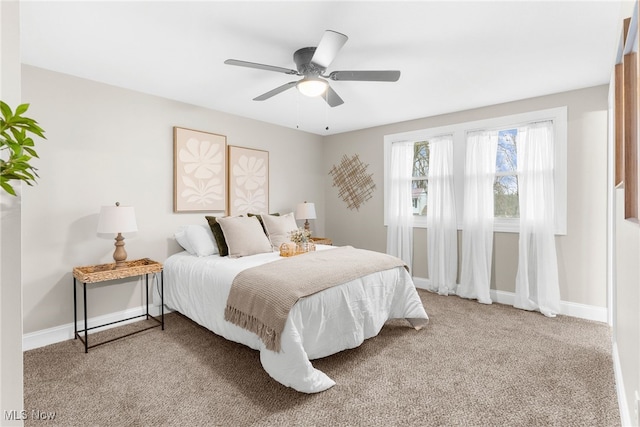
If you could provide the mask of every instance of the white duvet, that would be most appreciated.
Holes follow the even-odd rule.
[[[198,257],[183,252],[170,256],[164,263],[164,302],[170,308],[176,310],[217,334],[260,351],[260,358],[263,368],[273,379],[300,392],[311,393],[321,392],[335,385],[334,381],[322,372],[314,368],[309,361],[359,346],[366,339],[377,335],[388,319],[397,318],[429,319],[409,274],[403,267],[368,275],[299,300],[290,311],[282,336],[281,351],[276,353],[267,349],[257,335],[224,320],[224,310],[233,278],[244,269],[281,259],[278,253],[268,253],[233,259],[217,255]],[[331,249],[331,246],[318,245],[318,250]]]

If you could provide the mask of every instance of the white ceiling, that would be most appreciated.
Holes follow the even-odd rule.
[[[117,86],[322,135],[343,132],[608,83],[620,35],[621,19],[632,14],[632,1],[432,1],[412,2],[318,1],[251,2],[177,1],[86,1],[82,2],[21,0],[21,51],[23,63]],[[295,69],[292,53],[302,47],[315,46],[328,28],[348,35],[349,39],[327,71],[396,69],[402,72],[399,82],[330,82],[346,103],[330,109],[321,98],[307,98],[292,89],[263,102],[253,101],[254,97],[297,78],[275,72],[225,65],[223,60],[231,58]]]

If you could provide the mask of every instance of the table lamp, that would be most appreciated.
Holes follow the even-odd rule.
[[[305,202],[298,204],[297,207],[295,217],[298,219],[305,219],[304,226],[305,230],[309,230],[309,224],[308,219],[317,219],[316,214],[315,207],[314,203],[309,203],[305,201]]]
[[[112,234],[117,233],[115,240],[115,250],[113,256],[116,263],[116,268],[120,268],[126,266],[127,253],[124,248],[125,243],[122,233],[137,231],[137,225],[135,215],[134,208],[129,206],[120,206],[120,202],[116,202],[115,206],[104,206],[101,208],[97,232],[101,234]]]

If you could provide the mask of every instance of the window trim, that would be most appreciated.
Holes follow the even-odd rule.
[[[457,228],[462,230],[462,214],[464,207],[464,168],[467,132],[482,129],[490,129],[516,127],[535,121],[553,120],[554,124],[555,156],[554,177],[555,181],[555,235],[567,235],[567,106],[559,107],[475,121],[461,123],[387,135],[384,136],[384,225],[389,224],[386,217],[389,183],[387,171],[390,170],[390,161],[391,145],[396,142],[423,141],[444,134],[453,134],[454,178]],[[494,222],[494,232],[519,232],[519,220],[506,218],[496,218]],[[426,216],[414,216],[414,228],[426,228]]]
[[[427,141],[432,138],[446,134],[454,134],[454,159],[456,159],[455,126],[443,126],[434,128],[413,131],[396,134],[386,135],[384,137],[384,226],[388,225],[387,214],[387,201],[389,197],[388,193],[390,187],[389,178],[387,172],[391,167],[391,147],[393,143],[408,142],[414,142]],[[427,228],[427,223],[426,216],[419,216],[414,216],[413,224],[414,228]],[[461,215],[457,209],[458,203],[457,192],[456,193],[456,220],[457,224],[461,224]],[[454,180],[456,175],[455,167],[457,162],[454,161]],[[457,191],[457,182],[455,187]]]

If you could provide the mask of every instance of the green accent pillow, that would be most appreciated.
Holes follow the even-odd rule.
[[[210,216],[205,216],[213,235],[215,240],[218,247],[219,252],[220,256],[227,256],[229,252],[227,243],[226,242],[224,234],[220,225],[217,221],[216,217]]]

